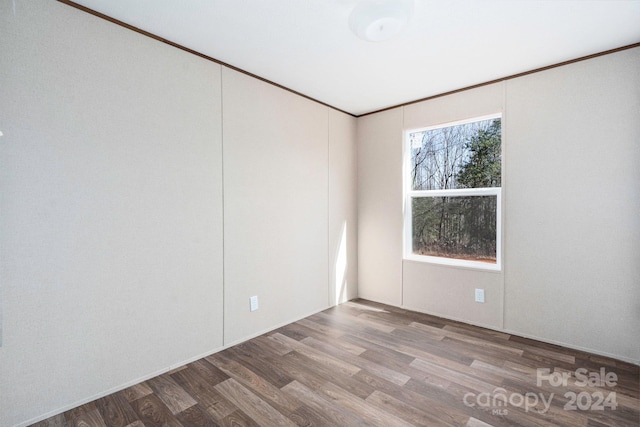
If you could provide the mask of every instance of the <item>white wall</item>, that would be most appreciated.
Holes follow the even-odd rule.
[[[221,347],[222,341],[222,174],[219,66],[118,27],[55,1],[15,2],[15,16],[10,1],[0,1],[0,131],[0,243],[3,339],[0,349],[0,426],[11,426],[54,413]]]
[[[358,118],[357,128],[358,162],[358,297],[397,306],[402,305],[402,226],[403,222],[402,175],[402,132],[403,108],[398,108],[372,115]]]
[[[640,363],[640,77],[640,47],[550,70],[507,82],[507,106],[509,114],[506,124],[508,142],[505,165],[508,185],[505,199],[507,211],[505,328],[526,335],[590,350]]]
[[[327,307],[329,303],[328,282],[328,108],[235,71],[223,68],[224,181],[225,279],[225,343],[229,344],[266,331],[291,319],[304,317]],[[254,295],[259,296],[259,311],[249,312],[249,298]]]
[[[354,297],[357,288],[355,179],[355,119],[349,116],[117,26],[55,1],[15,2],[0,0],[0,155],[0,322],[3,334],[0,349],[0,426],[27,425],[162,372],[326,307],[336,299],[336,262],[341,256],[342,227],[347,224],[345,291],[339,299]],[[248,296],[258,294],[261,309],[250,314]]]
[[[359,118],[359,146],[360,296],[397,305],[401,299],[406,307],[618,358],[640,364],[640,220],[640,119],[640,47],[550,70],[381,113]],[[396,270],[402,259],[397,240],[401,237],[401,163],[402,130],[495,112],[503,109],[503,272],[482,272],[404,261],[402,277]],[[472,303],[474,287],[487,287],[486,304]]]
[[[357,214],[357,151],[356,140],[357,122],[355,118],[335,110],[329,110],[329,224],[329,303],[332,305],[353,299],[358,296],[357,243],[357,229],[358,225]]]

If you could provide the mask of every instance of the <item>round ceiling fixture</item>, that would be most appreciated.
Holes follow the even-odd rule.
[[[365,40],[375,42],[389,40],[401,32],[406,26],[413,10],[414,0],[362,0],[354,7],[349,19],[349,25],[352,31],[359,37]]]

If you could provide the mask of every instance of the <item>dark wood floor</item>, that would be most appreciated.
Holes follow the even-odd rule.
[[[280,426],[461,426],[639,426],[639,368],[635,365],[362,300],[357,300],[325,311],[124,390],[36,424],[40,427],[55,426]]]

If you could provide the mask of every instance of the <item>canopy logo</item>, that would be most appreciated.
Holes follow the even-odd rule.
[[[465,406],[491,409],[492,415],[508,415],[508,406],[523,408],[528,412],[533,409],[542,414],[549,410],[554,395],[552,392],[546,401],[543,393],[528,392],[523,394],[521,393],[509,393],[503,388],[498,387],[491,393],[485,392],[478,394],[469,392],[464,395],[463,400]]]
[[[605,388],[617,386],[618,376],[613,372],[607,372],[604,367],[597,371],[590,371],[585,368],[580,368],[573,372],[563,371],[552,372],[547,368],[539,368],[536,372],[536,386],[540,388],[561,387],[567,390],[564,395],[562,410],[591,410],[596,411],[613,410],[617,408],[616,393],[597,390],[592,388]],[[556,393],[532,392],[521,393],[517,392],[508,392],[505,388],[497,387],[492,392],[474,393],[466,393],[463,397],[464,405],[470,407],[479,407],[485,409],[490,409],[493,415],[508,415],[510,407],[522,408],[527,412],[534,410],[538,413],[545,415],[550,409]],[[579,391],[585,387],[590,387],[589,391]]]

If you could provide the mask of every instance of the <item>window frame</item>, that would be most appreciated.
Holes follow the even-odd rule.
[[[421,190],[412,190],[411,167],[412,150],[410,136],[411,134],[487,120],[499,119],[504,123],[502,112],[487,115],[473,117],[467,119],[443,123],[427,127],[408,129],[403,132],[403,206],[404,215],[403,234],[403,259],[407,260],[447,266],[469,268],[479,270],[502,271],[502,187],[505,183],[501,181],[501,187],[490,187],[455,189]],[[444,257],[413,254],[413,245],[412,226],[413,222],[412,199],[420,197],[455,197],[458,196],[496,196],[496,262],[492,263]],[[501,154],[503,150],[503,132],[501,132]],[[504,165],[501,160],[501,167],[504,172]],[[504,174],[502,174],[502,181],[504,181]]]

